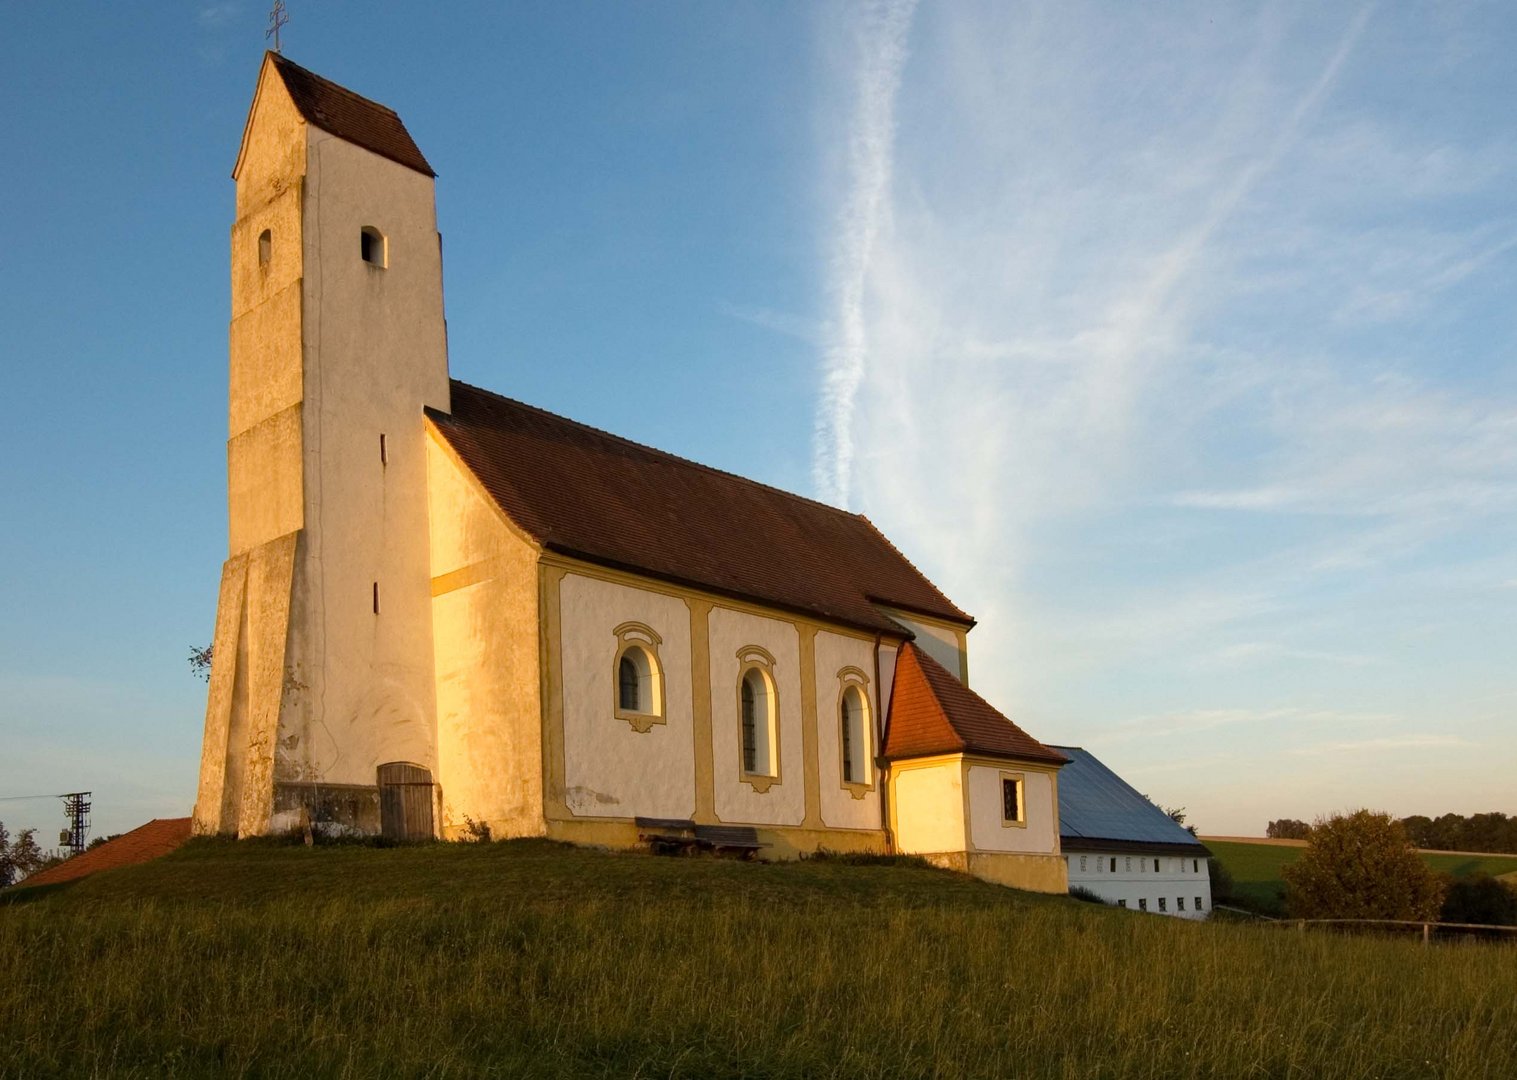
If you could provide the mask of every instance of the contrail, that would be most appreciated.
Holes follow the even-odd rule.
[[[857,98],[849,143],[849,193],[839,216],[829,284],[834,307],[823,358],[823,379],[814,436],[813,477],[818,496],[838,506],[848,506],[853,455],[853,416],[858,390],[865,374],[868,349],[864,309],[865,289],[872,253],[887,207],[891,179],[895,99],[907,51],[907,43],[916,0],[875,0],[865,5],[858,35],[860,62],[856,83]]]

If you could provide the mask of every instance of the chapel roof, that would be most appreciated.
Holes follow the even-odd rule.
[[[428,408],[426,415],[508,518],[546,549],[587,561],[870,630],[907,636],[876,604],[971,626],[973,620],[944,596],[867,518],[660,451],[453,379],[451,414]]]
[[[397,113],[388,107],[361,96],[289,60],[279,53],[269,52],[267,56],[274,66],[302,117],[313,126],[428,176],[436,175],[407,130]]]
[[[1208,850],[1191,833],[1084,748],[1057,747],[1071,762],[1059,773],[1059,797],[1061,844],[1067,850],[1144,850],[1162,853],[1206,855]]]
[[[1060,752],[1037,741],[979,696],[923,650],[908,642],[902,645],[897,655],[883,756],[891,760],[933,756],[938,754],[967,753],[1061,765],[1067,760]]]

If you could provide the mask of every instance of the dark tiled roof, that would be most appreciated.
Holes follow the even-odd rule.
[[[85,851],[54,866],[30,876],[21,883],[22,887],[51,885],[73,880],[101,871],[142,863],[168,854],[189,839],[191,832],[191,818],[155,819],[125,834]]]
[[[929,582],[866,518],[643,446],[454,380],[451,414],[428,409],[428,416],[508,517],[546,549],[598,563],[875,631],[902,633],[901,627],[875,608],[875,603],[962,623],[972,621]]]
[[[893,760],[953,753],[969,753],[1062,765],[1066,757],[1031,737],[918,647],[907,642],[898,652],[891,692],[884,756]]]
[[[415,143],[398,115],[388,107],[363,97],[292,62],[279,54],[270,52],[269,56],[302,116],[310,124],[340,138],[429,176],[436,175]]]
[[[1060,829],[1063,846],[1071,850],[1138,850],[1146,848],[1159,853],[1209,854],[1200,841],[1086,750],[1078,747],[1057,747],[1071,761],[1059,774]]]

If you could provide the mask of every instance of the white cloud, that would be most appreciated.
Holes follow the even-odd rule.
[[[1292,753],[1299,756],[1312,756],[1370,751],[1426,750],[1460,748],[1468,748],[1473,744],[1467,739],[1453,735],[1430,733],[1411,733],[1365,739],[1320,743],[1294,749]]]

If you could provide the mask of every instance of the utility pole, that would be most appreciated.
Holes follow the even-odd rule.
[[[86,837],[88,832],[91,807],[91,792],[77,792],[58,796],[64,800],[64,810],[70,825],[60,833],[60,847],[70,849],[70,856],[80,854],[85,848]]]

